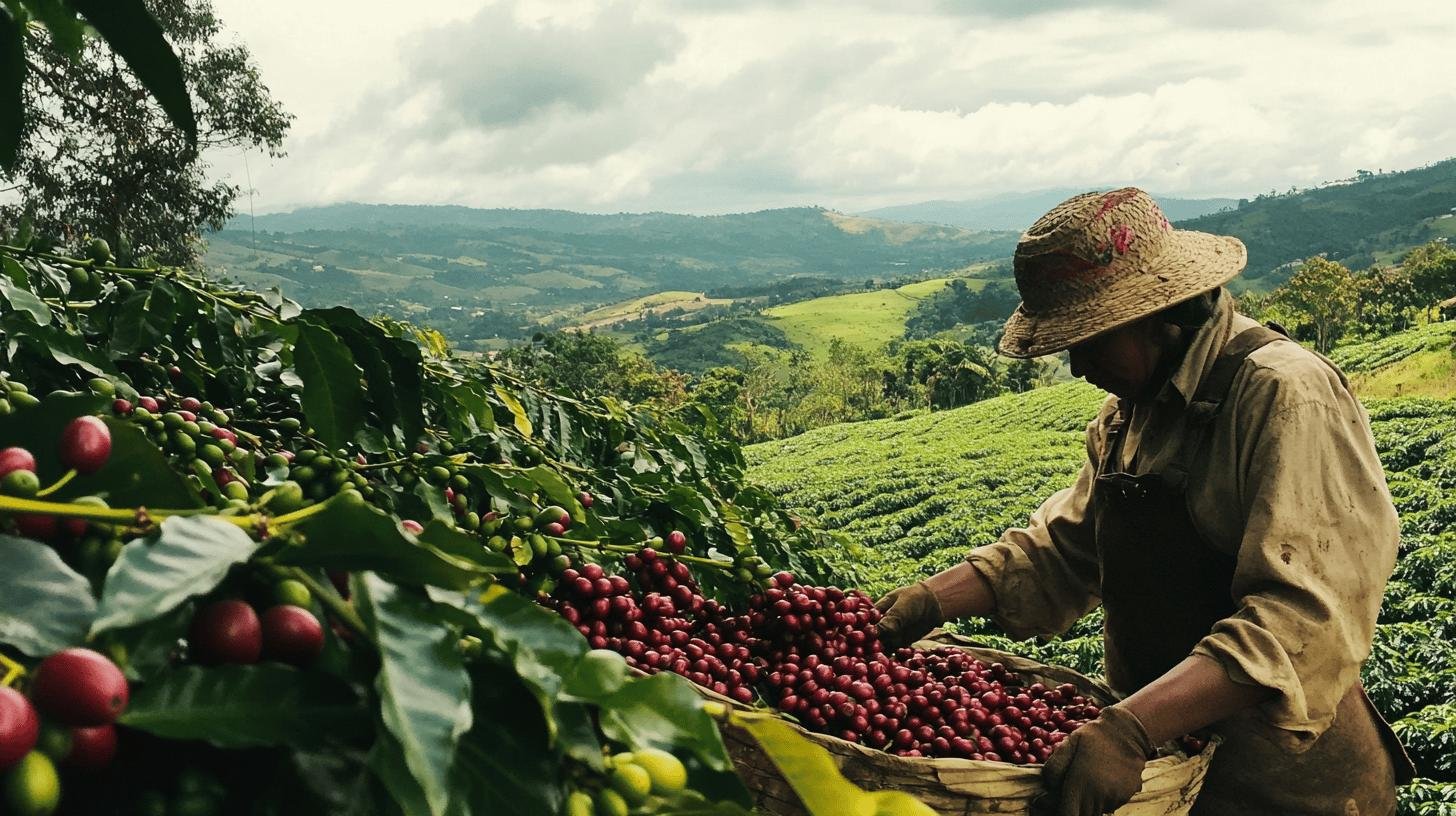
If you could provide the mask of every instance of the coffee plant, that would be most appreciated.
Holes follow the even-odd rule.
[[[751,477],[817,523],[866,545],[854,558],[865,573],[860,585],[877,594],[959,562],[970,547],[995,540],[1004,528],[1022,524],[1042,499],[1069,483],[1085,458],[1084,429],[1104,395],[1085,384],[1069,384],[996,399],[955,411],[831,427],[747,449]],[[1408,746],[1422,779],[1400,791],[1402,813],[1456,814],[1456,647],[1456,415],[1456,401],[1424,399],[1367,400],[1376,442],[1402,523],[1400,557],[1387,591],[1371,655],[1362,672],[1371,697]],[[958,629],[989,645],[1094,675],[1102,671],[1101,612],[1093,612],[1060,638],[1045,643],[1012,642],[986,620],[964,621]],[[1449,327],[1416,329],[1403,339],[1416,350],[1429,346],[1430,336],[1449,334]],[[1382,359],[1396,359],[1406,354],[1392,338],[1371,353]]]
[[[769,493],[744,481],[742,455],[732,442],[607,399],[587,401],[541,391],[481,361],[452,356],[436,333],[339,309],[305,310],[280,295],[223,286],[176,269],[117,267],[102,240],[75,254],[29,236],[0,246],[0,761],[5,813],[182,813],[516,814],[745,813],[750,800],[720,740],[719,721],[735,721],[759,739],[817,812],[927,813],[905,794],[862,792],[839,776],[823,753],[767,714],[704,699],[715,690],[752,702],[761,665],[757,655],[723,647],[733,614],[782,585],[781,569],[822,586],[841,541],[800,524]],[[836,621],[865,656],[872,606],[860,595]]]

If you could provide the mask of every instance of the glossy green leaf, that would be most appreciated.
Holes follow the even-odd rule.
[[[426,594],[397,586],[370,573],[362,573],[354,583],[356,602],[378,645],[380,666],[375,683],[383,724],[398,741],[411,776],[419,783],[431,814],[444,814],[450,799],[449,781],[458,741],[471,726],[470,681],[455,645],[456,637],[442,622]]]
[[[278,663],[216,667],[182,666],[155,677],[138,687],[119,723],[169,739],[200,740],[224,748],[268,746],[319,747],[329,743],[363,738],[369,734],[369,712],[346,683],[323,672],[301,671]]]
[[[560,756],[545,742],[541,710],[517,678],[502,667],[486,664],[474,669],[474,709],[478,714],[473,727],[461,740],[451,787],[457,792],[449,816],[493,816],[508,813],[518,816],[557,816],[561,811],[567,792]]]
[[[190,597],[207,593],[222,581],[233,566],[248,561],[260,545],[237,526],[209,516],[167,518],[163,521],[157,534],[129,542],[107,574],[96,619],[91,628],[92,634],[146,622],[165,614]]]
[[[580,658],[587,650],[587,644],[578,631],[563,618],[496,583],[478,594],[432,593],[433,597],[467,613],[476,625],[476,633],[491,640],[508,657],[518,674],[535,696],[549,733],[554,737],[557,728],[554,717],[554,706],[564,678],[571,674]]]
[[[63,366],[77,366],[92,376],[104,376],[112,367],[110,361],[94,348],[87,345],[82,338],[57,327],[54,323],[43,326],[36,325],[29,314],[9,313],[0,318],[0,329],[7,333],[12,341],[43,359],[48,359]]]
[[[468,560],[451,555],[408,536],[390,515],[361,501],[342,496],[330,501],[324,510],[299,522],[293,528],[302,534],[303,540],[278,551],[272,558],[279,564],[353,571],[374,571],[395,581],[460,589],[479,582],[493,571],[514,572],[514,567],[483,555],[479,560]]]
[[[600,728],[605,735],[634,749],[652,747],[671,752],[685,759],[689,772],[689,787],[709,794],[715,799],[734,801],[744,805],[751,804],[748,792],[734,770],[716,723],[703,712],[701,699],[686,679],[674,674],[664,672],[645,678],[631,679],[617,691],[598,701]]]
[[[513,574],[517,572],[512,561],[504,555],[490,550],[483,545],[480,539],[463,532],[452,524],[438,519],[432,519],[417,537],[420,542],[448,556],[471,563],[497,574]]]
[[[43,300],[27,289],[15,284],[9,275],[0,275],[0,297],[4,298],[12,308],[31,317],[36,324],[43,326],[48,324],[52,317],[50,309]],[[6,259],[10,264],[15,262]]]
[[[514,428],[523,436],[529,438],[533,433],[533,428],[525,408],[515,395],[497,384],[494,388],[496,396],[512,415]]]
[[[74,8],[99,32],[109,45],[127,64],[140,82],[156,99],[173,123],[186,134],[189,143],[196,144],[197,128],[189,92],[186,86],[180,61],[165,38],[162,29],[147,9],[144,0],[69,0]]]
[[[536,485],[553,503],[567,510],[576,522],[584,521],[586,517],[585,511],[576,497],[577,492],[569,485],[553,470],[544,466],[536,466],[524,472],[526,476],[532,480]]]
[[[110,341],[116,350],[126,352],[152,348],[159,344],[177,322],[180,304],[178,289],[167,281],[157,281],[152,286],[138,291],[123,302],[113,323]]]
[[[74,9],[64,0],[24,0],[23,4],[44,24],[56,46],[65,53],[74,56],[82,45],[84,37],[84,28]]]
[[[653,747],[668,751],[689,750],[711,769],[723,771],[732,767],[716,724],[702,709],[702,700],[686,679],[671,673],[663,672],[649,677],[632,679],[610,696],[599,700],[601,728],[605,734],[634,748]]]
[[[877,816],[879,806],[874,796],[859,788],[845,778],[826,751],[795,732],[786,723],[771,717],[744,718],[739,724],[752,735],[798,796],[811,816]],[[893,813],[909,816],[934,816],[935,812],[912,798],[911,802],[920,808],[907,807],[900,801]]]
[[[364,400],[359,373],[352,354],[333,332],[324,327],[307,322],[298,322],[299,337],[294,349],[295,370],[303,383],[302,406],[305,415],[320,439],[332,448],[340,447],[349,442],[363,425],[364,416],[363,405]]]
[[[23,88],[26,71],[24,31],[22,23],[14,17],[11,9],[0,5],[0,168],[9,169],[14,167],[25,123],[23,96]]]
[[[83,642],[96,611],[96,604],[88,581],[64,563],[54,549],[39,542],[7,535],[0,535],[0,629],[0,641],[34,657],[41,657]]]

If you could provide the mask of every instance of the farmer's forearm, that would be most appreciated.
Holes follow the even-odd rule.
[[[968,563],[960,563],[925,580],[941,606],[946,621],[969,616],[988,616],[995,610],[995,599],[990,584],[975,567]]]
[[[1218,662],[1208,657],[1194,655],[1187,658],[1152,683],[1130,696],[1122,705],[1133,712],[1143,724],[1153,745],[1158,745],[1211,725],[1274,696],[1275,692],[1265,687],[1235,682]]]

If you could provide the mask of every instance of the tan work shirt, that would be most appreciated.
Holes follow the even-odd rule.
[[[1295,342],[1280,340],[1253,352],[1238,374],[1198,461],[1193,462],[1186,486],[1190,515],[1207,543],[1237,558],[1231,591],[1237,612],[1216,624],[1192,652],[1218,661],[1234,681],[1264,686],[1278,693],[1260,709],[1271,738],[1289,750],[1302,750],[1331,725],[1338,702],[1358,678],[1360,665],[1369,653],[1384,588],[1395,562],[1400,530],[1365,412],[1330,367]],[[1087,460],[1073,485],[1053,495],[1034,512],[1027,527],[1007,530],[997,543],[973,549],[967,559],[991,583],[998,606],[994,618],[1013,637],[1058,635],[1100,603],[1100,585],[1090,501],[1116,398],[1109,398],[1087,430]],[[1234,312],[1230,295],[1223,292],[1212,320],[1195,334],[1185,358],[1153,403],[1135,406],[1126,428],[1123,470],[1134,475],[1160,471],[1177,452],[1186,425],[1185,406],[1229,339],[1257,322]]]

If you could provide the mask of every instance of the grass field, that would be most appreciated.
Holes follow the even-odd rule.
[[[1365,399],[1411,396],[1446,398],[1456,397],[1456,321],[1445,321],[1419,326],[1398,334],[1372,341],[1344,345],[1336,348],[1330,355],[1348,374],[1357,393]]]
[[[779,306],[766,310],[765,315],[786,334],[789,339],[819,358],[827,354],[830,342],[836,338],[859,348],[875,349],[903,334],[906,320],[921,299],[945,287],[950,278],[938,278],[906,285],[900,288],[825,297]],[[968,284],[984,286],[984,281],[969,280]]]
[[[611,304],[586,312],[576,320],[575,325],[580,328],[601,327],[639,317],[648,312],[660,312],[675,308],[685,311],[694,311],[711,305],[732,303],[731,299],[713,299],[700,292],[678,291],[664,291],[622,302]]]

